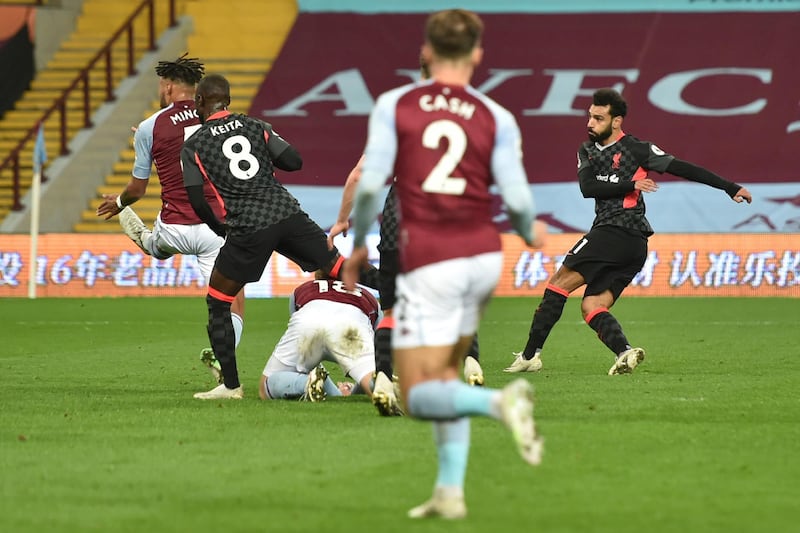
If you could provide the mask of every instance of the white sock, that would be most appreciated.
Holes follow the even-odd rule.
[[[238,347],[240,341],[242,336],[243,326],[243,318],[237,314],[231,312],[231,317],[234,331],[235,339],[235,347]]]

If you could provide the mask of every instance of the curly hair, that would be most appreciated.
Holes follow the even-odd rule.
[[[174,61],[159,61],[155,69],[156,74],[160,77],[175,82],[180,82],[192,86],[198,83],[203,76],[205,71],[204,65],[198,61],[198,58],[187,58],[188,53],[186,53]]]

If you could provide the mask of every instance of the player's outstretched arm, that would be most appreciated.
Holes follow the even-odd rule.
[[[736,183],[727,180],[704,168],[689,162],[675,158],[670,162],[665,171],[676,176],[692,181],[708,185],[717,189],[725,191],[732,199],[738,203],[745,201],[750,204],[752,197],[747,189]]]

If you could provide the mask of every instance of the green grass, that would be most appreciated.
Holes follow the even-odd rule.
[[[206,343],[203,299],[0,300],[1,340],[0,371],[0,532],[102,531],[139,532],[227,531],[336,532],[396,531],[677,532],[798,531],[800,492],[800,394],[798,301],[787,299],[623,299],[614,310],[631,341],[647,349],[647,358],[633,376],[606,376],[613,358],[580,319],[577,299],[570,300],[544,351],[544,371],[527,376],[537,389],[537,420],[546,440],[546,457],[538,469],[522,464],[504,427],[492,420],[474,419],[466,492],[470,518],[457,523],[406,520],[405,511],[430,496],[436,462],[429,425],[404,418],[380,419],[365,397],[314,404],[257,400],[255,385],[268,355],[286,324],[286,300],[248,300],[245,333],[239,352],[240,371],[247,396],[242,402],[200,402],[191,393],[213,386],[197,356]],[[501,386],[511,379],[501,370],[525,341],[534,299],[495,299],[481,327],[482,360],[490,386]]]

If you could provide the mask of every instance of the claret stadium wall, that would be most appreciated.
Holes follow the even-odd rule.
[[[515,235],[504,235],[505,269],[498,296],[539,296],[565,253],[592,224],[594,201],[582,198],[576,181],[575,152],[585,137],[586,112],[594,89],[611,85],[624,93],[630,107],[624,130],[659,145],[662,149],[748,187],[755,199],[751,205],[734,204],[723,192],[667,175],[650,174],[661,184],[658,192],[647,196],[648,217],[657,233],[651,238],[649,260],[625,295],[656,296],[800,296],[800,172],[794,162],[800,140],[800,74],[794,52],[800,32],[800,0],[770,1],[679,0],[655,2],[516,2],[500,0],[493,2],[464,1],[460,5],[480,12],[485,24],[485,59],[474,75],[473,84],[513,112],[522,130],[525,164],[541,217],[553,230],[545,250],[527,250]],[[320,225],[328,228],[336,219],[344,180],[364,149],[368,113],[380,92],[415,79],[425,14],[450,4],[426,0],[385,0],[381,2],[302,0],[296,22],[248,112],[269,122],[302,152],[304,164],[302,171],[278,175]],[[193,256],[160,261],[143,255],[125,236],[42,234],[35,266],[30,263],[27,235],[0,235],[0,297],[27,296],[26,282],[33,271],[39,296],[204,295]],[[281,256],[274,256],[260,282],[247,286],[248,297],[286,296],[307,275]],[[501,230],[509,229],[498,198],[496,220]],[[350,241],[341,238],[340,249],[349,254]],[[377,233],[370,238],[375,259]]]

